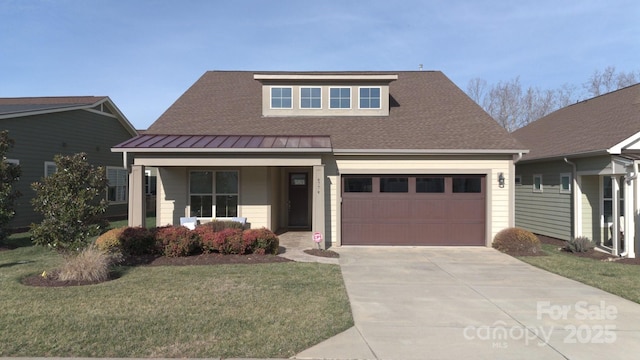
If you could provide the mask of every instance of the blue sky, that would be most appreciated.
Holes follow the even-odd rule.
[[[90,95],[108,95],[135,127],[145,129],[154,121],[207,70],[417,70],[420,63],[427,70],[440,70],[465,91],[470,79],[481,78],[492,84],[518,77],[523,85],[555,90],[566,83],[580,86],[596,71],[611,65],[624,72],[640,70],[640,1],[636,0],[540,0],[523,2],[510,0],[381,1],[377,0],[267,1],[109,0],[0,0],[0,97]]]

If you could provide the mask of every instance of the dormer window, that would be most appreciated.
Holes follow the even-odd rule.
[[[330,109],[347,109],[351,108],[351,88],[347,87],[342,87],[338,88],[330,88]]]
[[[322,94],[322,87],[300,87],[300,108],[305,109],[321,109],[322,99],[321,92]]]
[[[381,105],[381,91],[380,87],[360,87],[359,90],[359,105],[360,109],[380,109]]]
[[[271,87],[271,109],[292,109],[292,87]]]

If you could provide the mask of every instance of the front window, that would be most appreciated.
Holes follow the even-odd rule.
[[[362,109],[380,109],[381,105],[380,106],[381,90],[379,87],[373,87],[371,88],[368,87],[364,88],[359,88],[359,107]]]
[[[613,182],[611,176],[606,176],[603,180],[603,207],[604,223],[612,223],[613,213]],[[619,215],[624,217],[624,185],[619,187],[620,208]],[[621,178],[620,182],[621,184],[623,180]]]
[[[215,218],[238,217],[238,171],[192,171],[190,174],[190,213],[192,217],[212,217],[215,213]]]
[[[571,193],[571,182],[572,178],[571,174],[566,173],[560,175],[560,193]]]
[[[272,87],[271,90],[271,108],[276,109],[282,108],[283,109],[292,109],[292,88],[288,87]]]
[[[343,88],[330,88],[330,108],[335,109],[349,109],[351,106],[351,97],[350,93],[351,89],[347,87]]]
[[[127,170],[123,168],[111,167],[107,167],[107,177],[108,183],[107,200],[110,202],[121,203],[127,201]]]
[[[534,175],[533,176],[533,192],[543,192],[542,177],[542,175],[538,174]]]
[[[304,87],[300,89],[300,107],[303,109],[321,109],[321,87]]]

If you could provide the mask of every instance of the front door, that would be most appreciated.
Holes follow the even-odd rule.
[[[288,211],[289,227],[309,227],[309,222],[308,217],[309,213],[308,204],[308,178],[307,173],[289,173]]]

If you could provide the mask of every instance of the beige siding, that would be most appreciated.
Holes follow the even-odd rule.
[[[252,228],[270,227],[271,207],[269,200],[269,184],[268,171],[266,167],[246,167],[241,170],[240,177],[240,188],[239,215],[246,218]]]
[[[513,204],[509,196],[509,187],[514,176],[511,172],[512,161],[510,157],[498,157],[488,160],[483,159],[479,157],[460,159],[460,157],[417,157],[413,159],[381,157],[371,157],[366,160],[352,157],[337,157],[336,163],[340,174],[378,174],[383,173],[394,174],[487,174],[487,244],[490,244],[496,233],[505,228],[513,226],[510,222],[510,214]],[[505,177],[505,188],[500,188],[498,182],[498,175],[501,171]],[[336,213],[336,209],[332,209],[332,213]],[[338,218],[331,220],[337,222]]]
[[[176,168],[158,168],[157,192],[158,200],[156,222],[157,227],[169,224],[180,224],[179,218],[183,216],[187,216],[188,186],[188,173],[186,169],[182,167]]]
[[[516,174],[521,176],[522,185],[516,187],[515,198],[515,220],[516,226],[521,227],[535,233],[569,241],[572,236],[572,193],[560,193],[560,173],[572,173],[572,167],[563,161],[556,161],[532,164],[516,165]],[[542,175],[542,192],[533,192],[533,177],[537,174]]]
[[[599,229],[600,225],[599,209],[600,207],[600,187],[599,176],[581,176],[582,187],[582,235],[587,237],[599,243],[601,241],[601,237]]]

